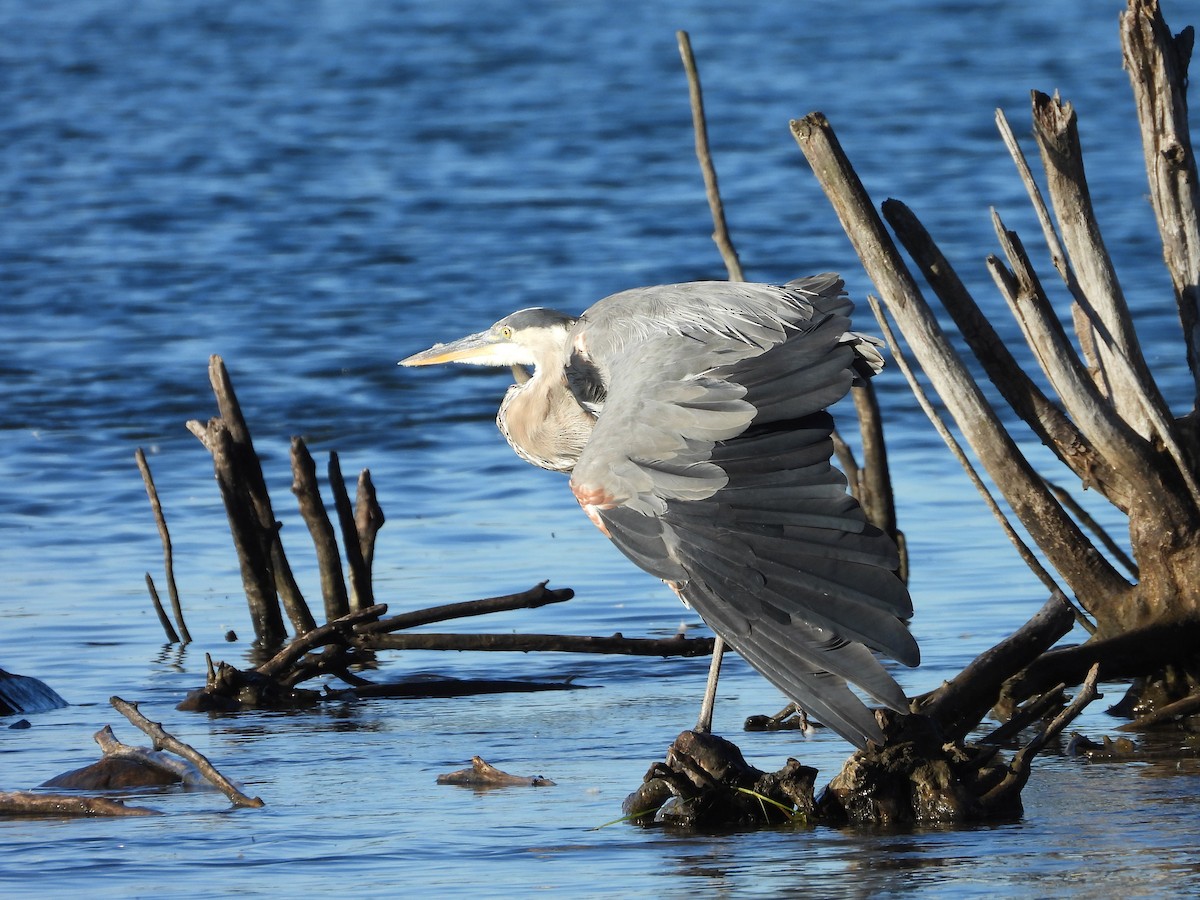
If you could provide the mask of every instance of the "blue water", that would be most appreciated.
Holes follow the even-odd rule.
[[[396,610],[520,590],[544,579],[577,590],[575,602],[461,628],[660,636],[699,624],[663,587],[628,565],[582,518],[560,479],[517,461],[490,424],[507,379],[499,373],[397,370],[396,359],[535,303],[577,312],[605,294],[638,285],[723,276],[695,158],[675,29],[690,30],[705,87],[710,135],[732,233],[750,278],[768,281],[839,269],[857,297],[871,289],[788,130],[788,120],[823,109],[876,200],[901,197],[921,216],[1006,334],[1013,334],[982,263],[995,246],[987,211],[993,206],[1036,247],[1034,219],[991,122],[996,106],[1026,135],[1028,89],[1061,90],[1079,111],[1094,200],[1151,360],[1177,413],[1188,409],[1190,385],[1145,189],[1138,138],[1117,38],[1118,2],[762,3],[744,7],[700,0],[619,6],[546,2],[137,2],[0,0],[0,572],[0,667],[45,678],[74,704],[0,737],[0,789],[26,788],[94,757],[91,734],[110,722],[128,743],[138,737],[106,703],[113,693],[132,699],[268,802],[263,810],[229,812],[213,793],[159,794],[136,798],[169,814],[148,820],[0,822],[0,891],[10,896],[83,889],[93,896],[280,894],[322,889],[390,896],[400,890],[467,895],[664,895],[956,896],[1157,895],[1196,885],[1197,774],[1192,767],[1094,766],[1052,757],[1039,763],[1019,824],[876,836],[828,830],[686,838],[614,824],[622,798],[695,713],[705,661],[425,654],[385,655],[379,675],[574,676],[594,689],[565,694],[369,703],[299,715],[253,714],[211,719],[172,708],[204,675],[206,654],[244,664],[251,630],[209,457],[183,424],[216,414],[205,371],[210,353],[225,357],[256,440],[296,572],[314,606],[319,595],[306,532],[291,503],[287,439],[301,433],[320,462],[335,448],[347,473],[370,467],[388,521],[377,541],[376,595]],[[920,415],[896,371],[880,377],[902,524],[909,537],[923,668],[896,673],[910,694],[931,688],[1023,621],[1045,599]],[[775,710],[782,698],[735,660],[723,684],[716,724],[764,768],[797,753],[831,777],[849,750],[838,738],[740,734],[745,715]],[[166,649],[145,595],[144,571],[161,581],[161,549],[132,455],[147,451],[171,529],[192,646]],[[545,773],[558,787],[482,794],[433,784],[476,754],[519,774]],[[1095,737],[1111,728],[1098,703],[1080,725]],[[1165,11],[1177,30],[1189,10],[1174,2]]]

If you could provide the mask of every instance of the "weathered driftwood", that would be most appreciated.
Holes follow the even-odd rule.
[[[355,646],[353,629],[356,624],[377,619],[388,607],[380,604],[344,616],[303,634],[252,670],[242,670],[222,662],[215,665],[208,656],[208,676],[204,687],[190,692],[177,708],[186,711],[233,711],[252,708],[292,708],[312,706],[323,700],[320,692],[296,688],[297,684],[322,675],[333,674],[354,685],[367,683],[349,672],[352,666],[371,661],[372,657]],[[312,653],[319,648],[325,648],[321,654]]]
[[[586,689],[570,680],[549,682],[518,679],[471,679],[442,676],[410,676],[398,682],[380,683],[367,683],[338,690],[327,690],[322,696],[321,700],[380,699],[420,699],[477,696],[499,693],[534,693],[552,691],[566,691]]]
[[[103,817],[120,817],[162,815],[160,811],[145,807],[127,806],[121,801],[101,797],[21,791],[15,792],[0,791],[0,816]]]
[[[1121,20],[1123,54],[1136,102],[1152,204],[1158,225],[1165,263],[1174,287],[1187,353],[1187,361],[1200,395],[1200,186],[1188,123],[1187,103],[1188,67],[1194,44],[1194,33],[1191,27],[1173,36],[1154,3],[1139,0]]]
[[[1046,175],[1048,205],[1005,119],[997,122],[1039,218],[1046,243],[1069,296],[1075,335],[1065,331],[1019,237],[992,214],[1003,255],[990,257],[987,265],[1055,394],[1055,400],[1042,395],[1002,343],[932,238],[903,204],[887,200],[882,211],[989,376],[1014,411],[1080,480],[1128,516],[1133,565],[1125,565],[1128,555],[1111,553],[1130,573],[1126,575],[1100,550],[1114,545],[1089,519],[1085,524],[1100,542],[1095,545],[1082,528],[1077,505],[1062,501],[1063,492],[1034,471],[984,397],[935,318],[824,117],[815,113],[793,124],[793,132],[911,350],[969,444],[1033,540],[1090,617],[1085,622],[1095,634],[1082,649],[1053,651],[1007,681],[1004,694],[1010,707],[1061,682],[1077,683],[1098,658],[1106,677],[1114,677],[1140,656],[1135,645],[1145,641],[1144,665],[1199,667],[1195,645],[1156,642],[1159,626],[1189,629],[1200,617],[1200,484],[1196,476],[1200,444],[1195,415],[1174,419],[1145,363],[1127,304],[1107,252],[1090,199],[1074,110],[1060,99],[1035,92],[1032,105],[1035,136]],[[1200,262],[1196,164],[1187,130],[1186,71],[1192,45],[1191,29],[1172,38],[1155,1],[1131,0],[1121,22],[1126,61],[1138,106],[1152,195],[1184,329],[1189,363],[1196,366],[1197,280]]]
[[[531,786],[536,787],[555,786],[555,782],[540,775],[530,776],[516,776],[503,771],[493,766],[478,756],[473,756],[472,767],[437,776],[436,784],[464,786],[475,788],[491,788],[517,786]]]
[[[252,622],[259,645],[265,648],[278,646],[286,637],[270,560],[270,544],[274,539],[263,534],[262,525],[244,488],[243,473],[238,465],[230,429],[224,420],[214,417],[204,427],[195,422],[188,422],[189,429],[202,441],[213,456],[215,473],[224,503],[237,556]]]
[[[1063,596],[1056,580],[1041,564],[1037,557],[1026,545],[1004,514],[954,436],[942,420],[907,361],[876,298],[868,297],[871,307],[879,322],[882,331],[891,346],[894,362],[908,381],[921,409],[925,412],[956,460],[961,464],[969,479],[976,488],[1027,566],[1033,571],[1053,595]],[[1094,630],[1082,614],[1075,610],[1076,617],[1088,630]]]
[[[388,610],[383,603],[345,614],[339,618],[299,636],[270,659],[258,667],[259,674],[269,677],[278,677],[293,667],[304,655],[317,648],[336,643],[347,647],[353,642],[353,627],[362,623],[375,621]]]
[[[137,705],[115,696],[109,699],[113,707],[152,739],[155,750],[166,750],[193,764],[203,777],[229,798],[235,806],[257,808],[265,805],[261,798],[248,796],[222,775],[202,753],[167,732],[160,723],[150,721],[138,710]]]
[[[668,751],[666,761],[652,766],[641,786],[626,799],[623,811],[638,824],[664,823],[699,828],[762,825],[798,820],[809,824],[901,826],[1006,820],[1018,817],[1022,812],[1021,792],[1028,779],[1033,758],[1046,747],[1098,696],[1095,685],[1099,667],[1093,667],[1075,699],[1006,762],[995,747],[965,744],[945,734],[940,722],[920,713],[902,716],[884,710],[879,713],[887,739],[884,746],[855,752],[816,801],[812,790],[817,773],[792,759],[782,771],[769,776],[747,765],[735,745],[714,736],[685,732]],[[1070,623],[1070,611],[1062,604],[1044,610],[1045,620]],[[1023,651],[1010,646],[1001,648],[979,666],[1000,665],[999,657]],[[1027,644],[1032,638],[1027,634],[1011,644]],[[961,716],[968,721],[976,707]]]
[[[147,588],[151,598],[152,604],[160,623],[166,635],[168,643],[174,644],[179,642],[179,635],[175,630],[163,606],[152,577],[149,572],[145,576]]]
[[[1099,665],[1095,665],[1089,671],[1073,701],[1063,710],[1032,740],[1018,751],[1008,766],[1004,779],[981,798],[982,804],[1008,804],[1014,797],[1019,800],[1021,791],[1028,780],[1033,758],[1061,734],[1068,724],[1075,720],[1087,705],[1103,696],[1096,689],[1099,673]]]
[[[369,579],[372,570],[374,556],[376,535],[386,521],[382,508],[378,502],[376,492],[369,470],[363,469],[358,478],[355,504],[354,531],[358,536],[360,544],[360,556]]]
[[[1019,450],[956,351],[944,337],[941,328],[882,223],[827,120],[818,112],[792,123],[792,131],[836,211],[870,277],[875,284],[933,386],[1006,499],[1054,565],[1081,596],[1128,586],[1091,545],[1086,537],[1045,488],[1043,480]]]
[[[937,723],[944,740],[963,740],[1000,701],[1004,683],[1013,673],[1022,671],[1071,630],[1074,620],[1072,608],[1061,594],[1054,594],[1035,616],[1008,638],[978,657],[951,681],[939,688],[913,701],[914,709]]]
[[[1021,815],[1021,792],[1028,779],[1033,758],[1048,745],[1098,696],[1095,687],[1098,669],[1094,667],[1073,702],[1006,763],[1001,762],[995,750],[948,743],[936,746],[942,738],[939,727],[929,728],[930,721],[921,716],[889,717],[892,729],[886,746],[882,750],[856,753],[833,781],[821,799],[818,815],[833,823],[886,824],[902,825],[941,822],[992,821]]]
[[[353,612],[373,604],[373,591],[370,572],[363,553],[363,536],[359,534],[356,517],[347,492],[337,453],[331,450],[328,466],[328,479],[335,498],[335,506],[342,532],[344,552],[349,570],[350,582],[349,606]]]
[[[211,784],[227,796],[235,806],[259,808],[264,805],[262,799],[247,796],[219,773],[209,760],[189,745],[170,734],[158,723],[152,722],[139,712],[136,705],[113,696],[110,704],[153,739],[153,749],[125,745],[116,738],[108,725],[93,736],[103,752],[99,761],[49,779],[40,787],[86,791],[124,790],[178,784],[189,786]],[[111,799],[77,794],[67,796],[37,792],[0,792],[0,815],[128,816],[161,814],[157,810],[127,806]]]

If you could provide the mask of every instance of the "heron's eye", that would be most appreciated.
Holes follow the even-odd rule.
[[[503,326],[500,330],[501,337],[507,340],[512,338],[513,334],[513,329],[509,326]]]

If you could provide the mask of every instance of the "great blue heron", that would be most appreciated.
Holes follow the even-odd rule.
[[[892,540],[869,522],[846,488],[845,476],[830,464],[832,420],[825,409],[845,396],[854,379],[878,373],[884,360],[869,339],[849,331],[851,304],[837,275],[823,274],[780,285],[702,282],[633,289],[604,298],[577,318],[547,308],[522,309],[483,331],[411,356],[400,365],[413,366],[452,362],[512,368],[517,383],[508,389],[497,415],[498,426],[518,455],[541,468],[571,473],[570,487],[590,519],[635,564],[666,582],[730,646],[802,708],[860,748],[884,738],[873,714],[845,684],[851,682],[888,708],[906,711],[906,696],[870,649],[914,667],[920,652],[904,621],[913,612],[907,588],[895,574],[899,558]]]

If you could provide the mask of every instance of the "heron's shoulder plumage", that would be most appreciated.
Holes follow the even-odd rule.
[[[593,305],[582,315],[572,331],[572,338],[581,341],[595,359],[618,356],[631,346],[648,341],[670,341],[674,339],[717,340],[745,343],[762,351],[783,341],[787,329],[802,329],[816,318],[828,315],[848,315],[850,307],[840,278],[832,274],[802,279],[785,286],[721,281],[682,283],[632,289],[609,296]]]

